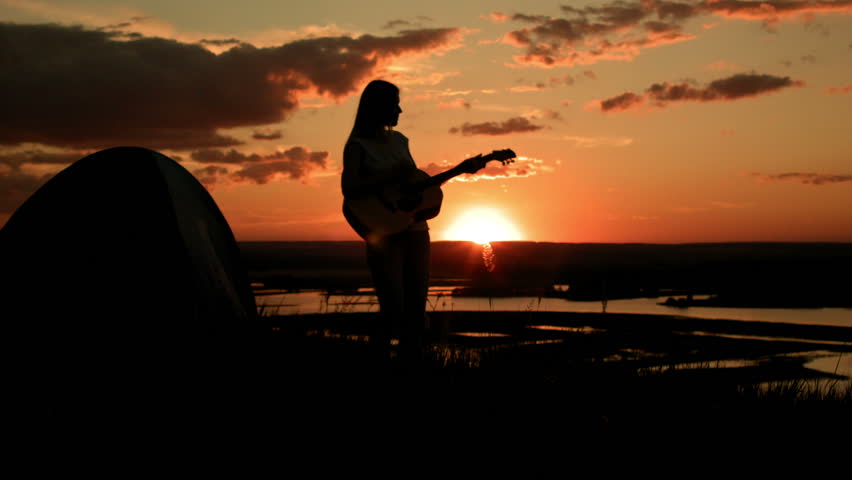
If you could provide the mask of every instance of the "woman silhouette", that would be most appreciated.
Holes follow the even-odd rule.
[[[403,360],[416,360],[421,352],[422,337],[426,319],[425,310],[428,288],[430,261],[430,237],[427,221],[418,221],[400,233],[378,237],[367,237],[366,256],[380,307],[380,321],[373,338],[382,353],[388,351],[392,336],[399,338],[399,353]],[[353,127],[344,149],[344,166],[342,176],[342,191],[345,199],[355,199],[378,194],[388,185],[401,183],[417,169],[408,147],[408,138],[394,129],[402,112],[398,87],[386,81],[374,80],[367,85],[362,93]],[[481,168],[485,163],[475,158],[466,160],[468,169],[472,172]],[[358,221],[344,203],[344,215],[354,227]]]
[[[381,321],[372,338],[382,351],[389,349],[392,336],[399,338],[400,356],[416,356],[420,350],[425,319],[425,306],[428,287],[430,256],[430,240],[427,223],[421,220],[399,234],[370,239],[366,247],[367,260],[379,302]],[[399,89],[388,81],[374,80],[367,85],[361,96],[353,128],[344,148],[344,167],[342,177],[343,198],[357,198],[378,193],[388,184],[400,182],[417,167],[410,154],[406,136],[393,130],[402,111],[399,105]],[[344,207],[344,214],[351,217],[351,213]]]

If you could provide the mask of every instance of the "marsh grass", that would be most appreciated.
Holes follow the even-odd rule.
[[[763,424],[769,425],[781,418],[804,426],[813,420],[850,424],[852,382],[803,367],[804,360],[784,356],[801,347],[781,342],[763,342],[700,335],[692,336],[653,326],[653,317],[640,327],[633,320],[620,323],[617,314],[570,315],[525,311],[517,312],[430,312],[433,327],[428,334],[420,363],[402,366],[397,357],[376,358],[365,336],[376,315],[353,313],[267,318],[277,326],[291,365],[298,365],[300,376],[311,384],[396,391],[402,385],[450,404],[461,400],[469,405],[501,406],[509,416],[535,414],[550,422],[549,411],[569,422],[591,420],[594,425],[650,426],[687,424],[708,427]],[[766,359],[782,357],[775,363]]]
[[[852,382],[838,379],[829,379],[818,378],[814,379],[795,379],[754,384],[738,385],[738,392],[744,400],[785,403],[791,406],[804,405],[810,405],[818,403],[824,406],[829,404],[837,407],[852,408]]]

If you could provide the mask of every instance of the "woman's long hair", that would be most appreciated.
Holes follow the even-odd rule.
[[[389,127],[385,123],[387,113],[395,102],[399,94],[399,88],[392,83],[382,80],[372,80],[365,88],[361,95],[354,123],[350,137],[373,138],[382,127]]]

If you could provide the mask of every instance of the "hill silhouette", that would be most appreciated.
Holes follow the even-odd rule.
[[[587,300],[646,297],[695,294],[713,295],[718,305],[770,307],[852,307],[852,243],[720,243],[664,245],[658,244],[580,244],[537,242],[492,242],[495,268],[489,272],[483,263],[481,246],[470,242],[438,241],[432,245],[432,284],[465,286],[487,289],[494,294],[521,289],[547,291],[555,284],[571,285],[567,298]],[[241,242],[240,247],[252,280],[273,288],[295,288],[351,289],[371,286],[363,254],[363,242]]]

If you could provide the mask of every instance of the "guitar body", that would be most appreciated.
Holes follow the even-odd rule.
[[[498,160],[505,165],[511,162],[516,155],[511,149],[495,150],[486,156],[481,155],[466,160],[454,168],[442,173],[432,176],[421,170],[414,170],[402,183],[387,186],[382,192],[361,198],[344,200],[343,213],[351,228],[367,242],[374,243],[385,237],[404,231],[416,223],[436,217],[440,211],[443,195],[440,184],[462,173],[474,173],[483,167],[489,161]]]
[[[404,183],[386,186],[381,194],[355,199],[345,199],[344,204],[344,215],[349,224],[360,236],[366,240],[387,236],[402,232],[416,223],[433,218],[439,214],[443,198],[443,192],[439,186],[432,186],[420,191],[420,202],[413,202],[412,197],[403,193],[403,186],[414,183],[427,180],[431,177],[421,170],[414,170]]]

